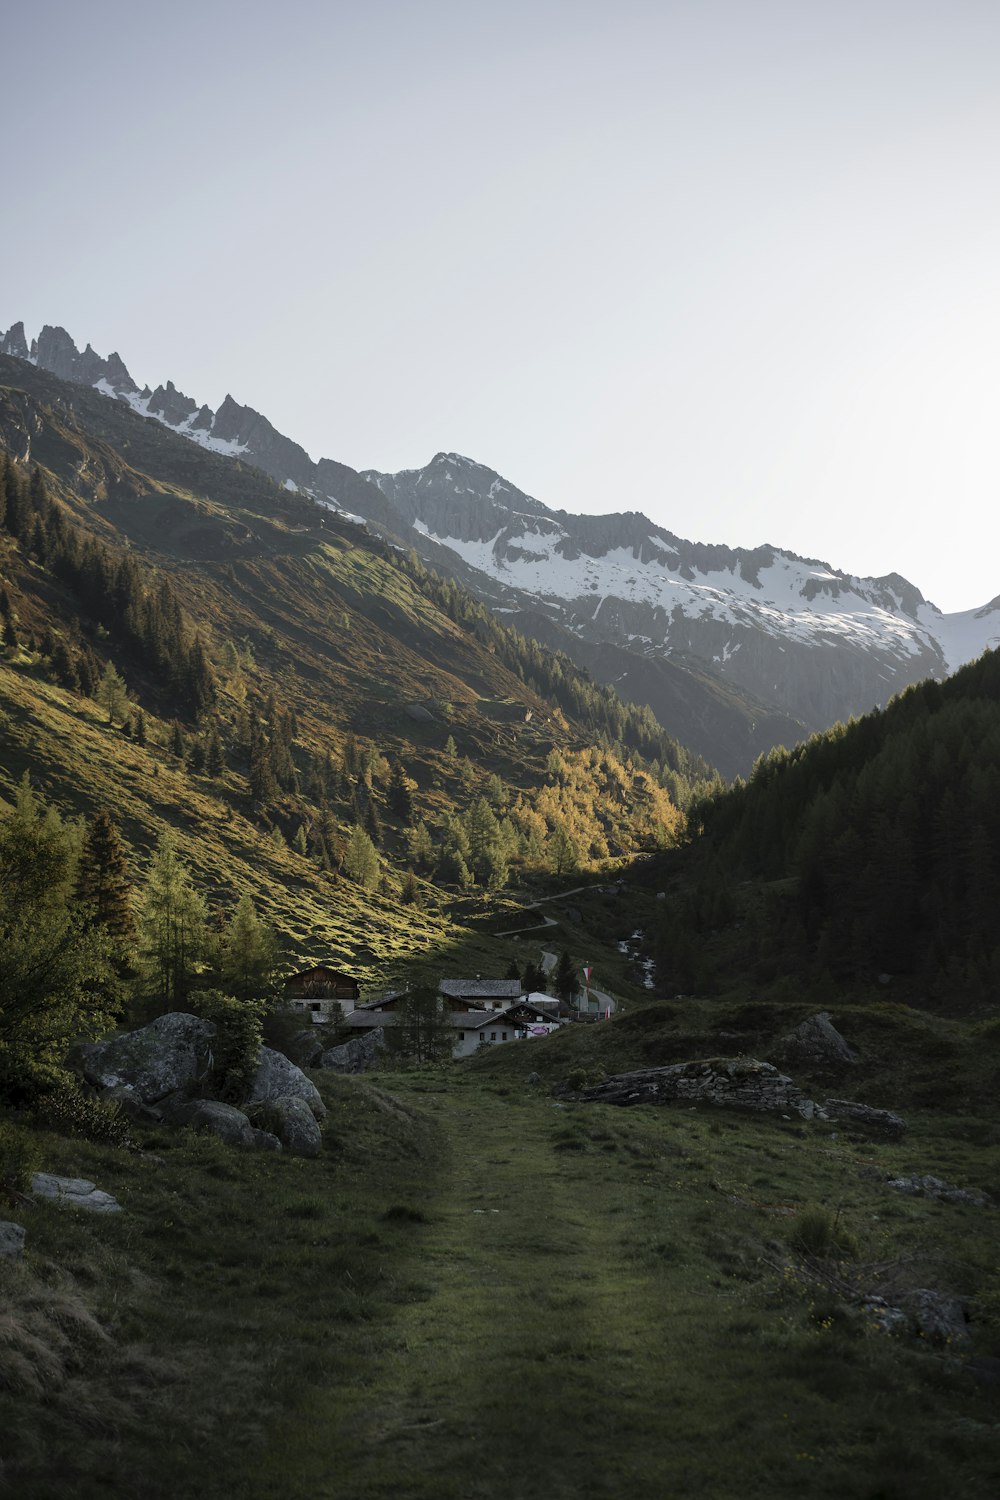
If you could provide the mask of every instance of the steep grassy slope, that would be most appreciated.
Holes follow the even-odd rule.
[[[292,956],[334,958],[369,980],[384,980],[421,955],[476,972],[506,968],[517,948],[488,936],[500,922],[504,881],[544,877],[556,858],[562,873],[591,870],[678,837],[684,821],[677,805],[704,783],[707,768],[608,692],[501,627],[449,581],[434,578],[390,546],[232,461],[199,450],[131,411],[10,360],[21,386],[0,389],[0,438],[11,462],[0,478],[6,517],[0,535],[5,647],[0,654],[0,708],[6,714],[0,795],[9,801],[23,771],[58,807],[90,815],[102,803],[117,810],[139,874],[160,831],[170,826],[201,890],[222,908],[246,891],[280,931]],[[371,873],[342,878],[353,833],[363,826],[380,848]],[[125,678],[131,699],[109,712],[98,678],[112,666]],[[493,844],[484,852],[467,846],[465,827],[475,812]],[[485,903],[478,936],[466,926],[472,877]],[[190,673],[197,652],[203,681],[192,698]],[[421,877],[404,892],[403,872],[413,863]],[[224,763],[205,766],[214,739]]]

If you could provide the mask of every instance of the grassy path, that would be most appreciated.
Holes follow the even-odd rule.
[[[713,1140],[703,1121],[656,1112],[563,1110],[542,1094],[456,1083],[419,1097],[446,1139],[445,1167],[430,1186],[415,1181],[411,1198],[388,1215],[410,1225],[409,1290],[388,1318],[350,1335],[352,1357],[346,1377],[314,1393],[273,1436],[252,1480],[232,1491],[243,1500],[389,1500],[522,1500],[628,1496],[632,1500],[793,1496],[907,1500],[939,1493],[935,1474],[907,1474],[900,1490],[896,1431],[915,1420],[914,1391],[883,1389],[894,1355],[870,1340],[843,1340],[824,1326],[793,1329],[780,1308],[782,1287],[746,1274],[740,1260],[744,1211],[711,1194],[696,1148]],[[990,1493],[974,1484],[962,1496]]]

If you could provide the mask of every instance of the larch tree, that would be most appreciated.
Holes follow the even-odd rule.
[[[206,911],[204,901],[193,885],[187,868],[179,857],[172,834],[167,831],[159,841],[145,886],[140,925],[140,952],[150,992],[165,1010],[181,1009],[188,994],[196,985],[206,946]]]

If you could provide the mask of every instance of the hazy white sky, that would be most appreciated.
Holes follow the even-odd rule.
[[[179,0],[154,6],[138,0],[39,0],[4,10],[1,103],[7,143],[0,243],[0,322],[59,323],[103,354],[117,348],[140,383],[167,379],[215,407],[229,390],[311,451],[361,467],[417,467],[442,448],[468,453],[551,505],[586,511],[640,509],[683,537],[745,546],[769,541],[858,573],[902,572],[945,610],[975,607],[1000,593],[1000,7],[995,0],[371,0]]]

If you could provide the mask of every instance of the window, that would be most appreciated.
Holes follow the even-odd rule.
[[[479,1031],[479,1040],[481,1041],[485,1040],[485,1033],[481,1031],[480,1033]]]
[[[495,1042],[497,1039],[497,1033],[494,1031],[492,1031],[490,1040]]]
[[[465,1037],[464,1031],[459,1031],[458,1036],[458,1041],[464,1041]]]
[[[508,1039],[508,1035],[507,1031],[502,1031],[502,1040],[505,1041]]]

